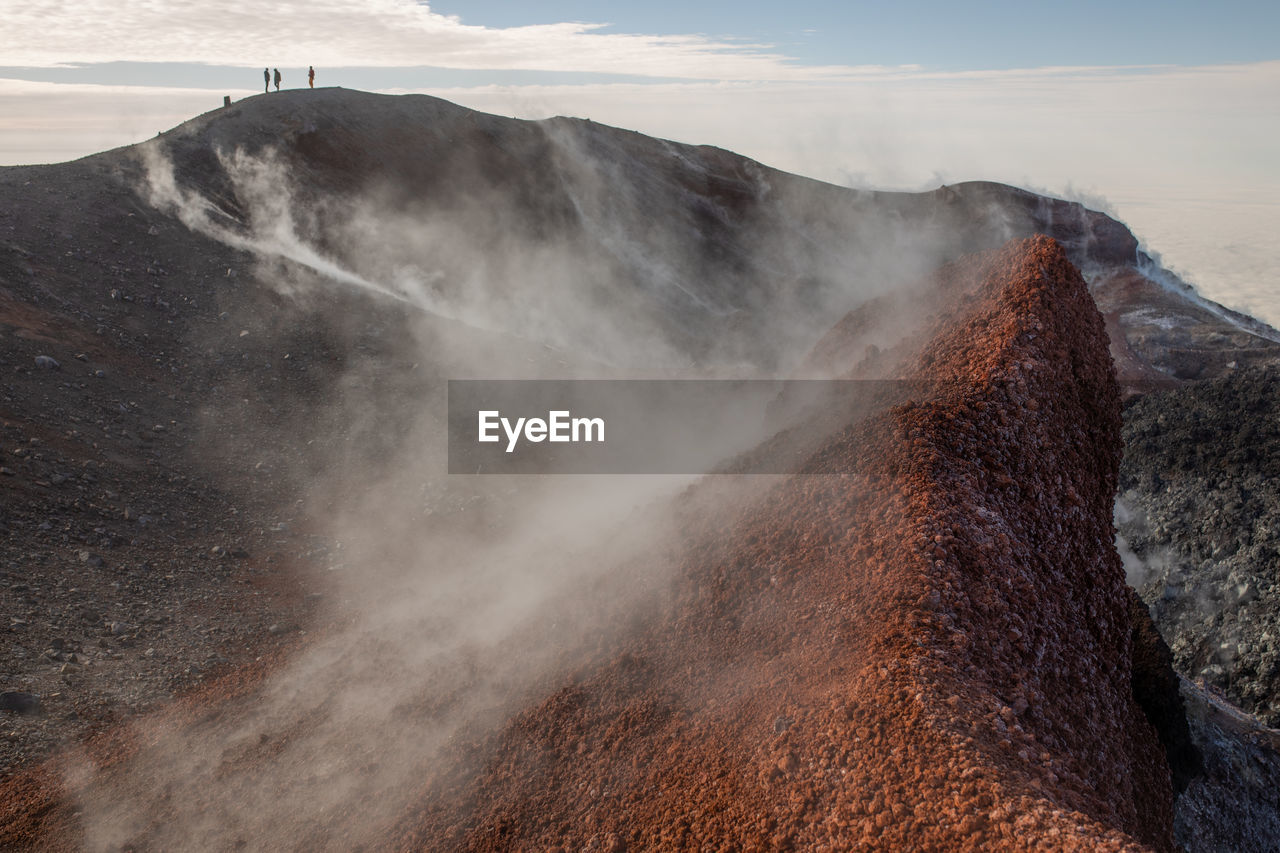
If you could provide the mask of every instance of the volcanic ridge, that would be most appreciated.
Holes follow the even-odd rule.
[[[728,517],[697,518],[686,532],[690,543],[673,608],[610,663],[521,714],[501,737],[488,769],[447,808],[431,792],[428,821],[409,830],[402,846],[474,849],[704,849],[708,844],[746,850],[900,848],[949,849],[1172,849],[1170,773],[1155,731],[1134,699],[1131,620],[1121,564],[1111,544],[1111,505],[1119,459],[1119,397],[1102,321],[1079,275],[1053,240],[1040,237],[958,262],[938,273],[938,287],[963,307],[935,319],[923,351],[906,365],[904,376],[928,376],[937,393],[849,426],[816,455],[813,471],[791,477]],[[859,459],[853,473],[821,474],[832,453]]]
[[[1215,624],[1177,596],[1186,571],[1166,565],[1143,587],[1157,620],[1128,586],[1112,520],[1122,454],[1122,398],[1131,397],[1126,499],[1154,521],[1125,528],[1141,557],[1167,547],[1201,562],[1200,575],[1227,574],[1242,609],[1273,601],[1267,530],[1235,544],[1220,528],[1173,529],[1190,488],[1162,489],[1178,467],[1247,505],[1258,496],[1228,484],[1205,426],[1164,423],[1165,401],[1231,398],[1248,414],[1280,361],[1280,332],[1201,298],[1145,255],[1122,223],[1079,205],[996,184],[968,183],[917,194],[847,190],[786,174],[718,149],[667,142],[582,120],[502,120],[434,99],[318,89],[259,96],[200,117],[149,142],[64,165],[0,169],[0,324],[9,379],[0,391],[4,538],[0,596],[11,615],[0,747],[0,846],[16,849],[775,850],[1152,850],[1211,849],[1232,833],[1236,756],[1266,778],[1280,766],[1254,721],[1227,728],[1182,672],[1217,665],[1220,684],[1257,714],[1274,713],[1274,655],[1261,606],[1240,611],[1240,654],[1215,653]],[[646,528],[641,509],[592,534],[548,522],[551,558],[505,574],[490,568],[525,511],[552,488],[538,482],[431,475],[445,377],[589,376],[652,367],[875,380],[893,392],[856,416],[813,415],[794,475],[702,478],[658,503],[674,523]],[[1247,478],[1271,464],[1237,442],[1224,456]],[[1194,731],[1217,738],[1206,759],[1192,745],[1181,691],[1195,701]],[[1262,830],[1239,849],[1268,849]],[[1171,396],[1152,390],[1207,379]]]

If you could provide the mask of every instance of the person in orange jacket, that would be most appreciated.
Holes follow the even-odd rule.
[[[313,66],[309,66],[308,77],[309,88],[314,88],[314,84],[315,72]]]

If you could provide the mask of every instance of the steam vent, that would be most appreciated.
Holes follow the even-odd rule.
[[[938,307],[902,369],[936,380],[932,397],[894,407],[835,434],[811,460],[812,471],[857,458],[851,473],[791,476],[727,514],[692,515],[678,591],[664,616],[613,660],[517,715],[479,777],[426,791],[422,813],[405,821],[398,849],[555,850],[1172,849],[1172,790],[1165,750],[1134,695],[1134,627],[1120,559],[1113,548],[1112,507],[1120,453],[1120,402],[1103,322],[1078,272],[1053,240],[1038,236],[944,266],[933,283]],[[826,340],[819,350],[857,349]]]

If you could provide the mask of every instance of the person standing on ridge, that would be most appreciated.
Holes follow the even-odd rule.
[[[264,92],[269,92],[271,79],[269,69],[264,68]]]
[[[309,66],[308,77],[309,88],[314,88],[314,84],[315,72],[313,66]]]
[[[274,69],[274,83],[276,91],[278,92],[280,87],[282,76],[278,68]]]

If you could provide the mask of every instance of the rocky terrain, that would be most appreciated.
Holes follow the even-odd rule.
[[[1280,497],[1274,485],[1280,475],[1280,376],[1271,369],[1240,370],[1227,376],[1132,401],[1125,413],[1126,458],[1122,470],[1120,531],[1141,563],[1134,568],[1142,591],[1173,650],[1179,670],[1222,691],[1232,701],[1272,727],[1280,727],[1280,591],[1275,570],[1280,554]]]
[[[583,121],[522,122],[477,113],[434,99],[317,89],[260,96],[202,116],[145,144],[55,166],[0,168],[0,598],[9,620],[0,687],[0,836],[8,846],[193,849],[196,837],[239,848],[291,836],[302,849],[389,845],[505,849],[516,839],[617,849],[705,841],[883,846],[933,825],[940,845],[1108,845],[1200,849],[1271,849],[1277,819],[1265,796],[1277,766],[1270,734],[1228,704],[1274,716],[1273,578],[1267,550],[1267,367],[1280,357],[1275,330],[1202,299],[1148,259],[1123,224],[1079,205],[985,182],[910,194],[847,190],[788,175],[718,149],[681,145]],[[444,377],[599,375],[605,369],[674,368],[711,376],[874,371],[924,348],[927,367],[968,377],[929,402],[857,428],[897,464],[856,469],[885,487],[866,502],[802,476],[774,493],[658,500],[678,520],[637,526],[626,489],[593,502],[629,508],[597,523],[605,542],[562,530],[564,496],[525,480],[444,477],[440,456]],[[1188,752],[1160,654],[1133,657],[1144,620],[1123,595],[1106,512],[1117,450],[1106,345],[1128,404],[1120,520],[1141,585],[1180,672],[1208,686],[1184,685],[1202,765]],[[985,451],[1012,483],[969,468],[1000,411],[1018,446]],[[938,266],[1039,232],[1055,237],[947,268]],[[1066,638],[1097,653],[1045,665]],[[827,541],[838,517],[866,540]],[[1065,414],[1055,395],[1087,403],[1088,416]],[[1218,442],[1226,425],[1255,424],[1249,435]],[[937,526],[933,560],[916,533]],[[1105,719],[1078,717],[1084,693]],[[1088,433],[1068,449],[1053,443],[1078,428]],[[1063,529],[1038,523],[1030,500]],[[517,551],[527,572],[504,568]]]
[[[1200,771],[1194,775],[1178,798],[1175,810],[1175,837],[1185,850],[1219,850],[1264,851],[1273,849],[1280,834],[1280,813],[1273,793],[1280,782],[1280,732],[1260,725],[1257,719],[1241,711],[1214,690],[1183,680],[1182,685],[1193,742],[1202,758]]]
[[[79,733],[135,713],[220,670],[243,662],[285,625],[298,625],[307,603],[292,574],[297,559],[316,545],[287,526],[294,513],[236,485],[251,475],[210,466],[201,411],[220,370],[212,363],[196,368],[202,357],[182,336],[196,321],[192,309],[163,285],[171,271],[199,281],[226,258],[195,257],[166,270],[162,255],[139,255],[132,240],[150,228],[135,199],[122,190],[111,202],[97,197],[68,199],[61,186],[43,215],[30,206],[5,204],[0,212],[5,237],[0,311],[5,379],[0,387],[1,589],[7,640],[0,647],[8,709],[43,712],[1,716],[0,763],[7,771]],[[104,231],[78,217],[119,217],[122,227]]]

